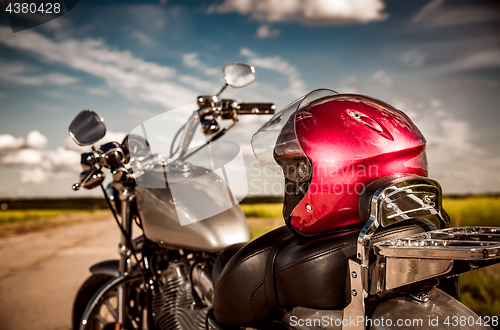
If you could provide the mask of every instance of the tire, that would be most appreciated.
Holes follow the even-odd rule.
[[[96,292],[107,282],[114,277],[109,275],[99,274],[93,274],[83,283],[78,292],[75,299],[73,306],[73,329],[78,330],[84,312],[87,305]]]

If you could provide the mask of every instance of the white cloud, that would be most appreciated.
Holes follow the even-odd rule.
[[[384,87],[389,88],[393,86],[393,80],[391,76],[384,71],[386,70],[378,70],[377,73],[376,71],[372,77],[372,80],[378,83]]]
[[[494,162],[496,158],[490,158],[492,154],[476,141],[475,132],[469,121],[457,117],[453,111],[447,110],[444,106],[445,102],[432,97],[422,99],[413,95],[403,99],[393,100],[394,106],[404,111],[413,121],[424,135],[427,141],[427,156],[429,164],[429,175],[439,181],[446,193],[457,192],[483,192],[489,190],[494,192],[497,188],[490,182],[491,175],[499,167]],[[475,185],[481,182],[481,186]]]
[[[153,117],[159,113],[145,108],[141,108],[131,107],[126,109],[128,113],[140,118],[147,119]]]
[[[185,75],[183,75],[179,77],[179,81],[198,90],[202,90],[206,93],[216,93],[219,88],[220,90],[220,84],[216,84],[208,81],[203,80],[193,76]]]
[[[46,137],[38,131],[35,130],[28,133],[26,138],[20,137],[16,138],[9,134],[4,134],[0,135],[0,156],[14,150],[18,151],[23,148],[42,149],[46,147],[48,141]]]
[[[47,139],[44,135],[37,131],[30,131],[26,138],[16,138],[8,134],[0,135],[0,165],[21,167],[20,172],[20,182],[27,182],[40,183],[52,179],[65,177],[69,175],[76,175],[80,170],[80,153],[76,151],[67,149],[60,147],[54,150],[43,150],[47,145]]]
[[[169,15],[167,11],[163,7],[159,7],[155,4],[146,4],[141,4],[133,5],[126,7],[129,15],[131,16],[127,19],[133,19],[133,25],[141,28],[141,30],[146,30],[147,27],[152,31],[165,29],[168,25],[169,21]],[[171,12],[175,12],[173,8],[168,8]],[[112,14],[116,14],[113,10]]]
[[[427,17],[428,17],[434,13],[444,4],[445,0],[435,0],[430,2],[423,6],[419,12],[417,13],[413,19],[414,22],[418,22],[422,21]]]
[[[221,76],[222,74],[222,73],[220,68],[207,68],[203,71],[205,75],[212,76]]]
[[[449,63],[442,65],[433,69],[433,71],[440,73],[444,73],[464,71],[470,70],[483,69],[496,68],[500,67],[500,50],[496,49],[489,49],[462,56],[454,60]]]
[[[156,44],[150,37],[143,33],[138,31],[134,31],[132,34],[132,38],[133,37],[144,45],[150,47],[155,45]]]
[[[62,38],[54,40],[32,30],[25,31],[21,34],[17,34],[13,37],[11,31],[6,27],[0,27],[0,44],[36,55],[41,60],[67,65],[73,69],[84,72],[102,79],[107,82],[108,86],[134,101],[141,101],[160,105],[170,108],[185,104],[193,99],[198,93],[171,80],[176,77],[176,71],[169,67],[163,66],[135,57],[129,52],[112,49],[105,44],[103,40],[93,39],[80,40],[73,38]]]
[[[108,130],[105,135],[103,139],[102,139],[96,143],[96,147],[109,142],[116,142],[121,143],[127,134],[128,133],[110,131]],[[82,147],[77,145],[70,136],[67,136],[64,140],[64,148],[68,150],[76,151],[81,152],[86,152],[90,151],[90,147]]]
[[[342,80],[341,83],[339,90],[340,93],[358,93],[358,90],[352,85],[357,82],[357,78],[355,75],[351,75]]]
[[[450,83],[452,86],[460,91],[466,91],[487,90],[495,89],[500,86],[500,82],[496,80],[487,79],[471,78],[467,78],[461,77],[463,78],[455,78],[450,81]]]
[[[475,146],[472,142],[472,134],[470,124],[466,121],[456,118],[449,112],[443,109],[441,100],[434,98],[430,98],[429,100],[421,101],[413,99],[396,99],[392,101],[396,108],[405,112],[415,123],[422,132],[427,141],[428,157],[430,162],[437,166],[431,168],[432,170],[449,168],[449,164],[456,162],[458,158],[463,164],[472,161],[471,155],[481,153],[481,149]],[[436,165],[445,163],[446,167]]]
[[[341,84],[344,85],[349,85],[353,84],[357,81],[357,77],[354,75],[350,75],[352,76],[349,76],[341,81]]]
[[[42,167],[48,170],[68,171],[73,172],[80,169],[79,165],[81,160],[81,156],[80,153],[75,151],[66,149],[62,147],[59,147],[55,150],[50,150],[45,153],[45,161],[42,165]]]
[[[47,172],[40,167],[35,167],[37,168],[29,168],[21,169],[20,174],[20,181],[23,183],[29,183],[40,184],[45,182],[49,180],[49,175],[47,175]]]
[[[96,95],[106,97],[110,95],[110,93],[108,90],[101,88],[87,88],[87,93],[94,95]]]
[[[198,53],[187,53],[182,56],[184,64],[189,67],[198,67],[202,65],[199,59],[198,58]]]
[[[442,104],[442,102],[438,99],[432,98],[429,100],[432,107],[436,108],[441,106]]]
[[[402,62],[411,66],[417,68],[422,66],[425,60],[425,56],[422,53],[415,49],[414,49],[403,53],[401,56],[401,60]]]
[[[287,76],[289,83],[289,88],[286,89],[288,93],[294,96],[298,96],[302,95],[306,93],[306,84],[301,78],[300,74],[297,68],[286,61],[282,59],[278,56],[270,57],[259,57],[257,54],[246,48],[242,48],[240,51],[241,55],[248,57],[248,62],[257,67],[261,67],[270,70],[275,71],[283,75]]]
[[[258,29],[256,35],[259,38],[267,38],[276,36],[280,34],[280,30],[279,29],[275,29],[273,30],[267,25],[261,25]]]
[[[381,0],[263,0],[259,1],[247,0],[225,0],[222,4],[210,7],[209,12],[225,13],[236,12],[242,15],[248,15],[257,21],[273,23],[278,22],[297,22],[308,25],[337,25],[349,23],[365,23],[387,19],[387,14],[383,13],[386,4]]]
[[[110,142],[116,142],[121,143],[127,134],[128,133],[120,132],[107,131],[106,135],[105,136],[102,140],[99,141],[99,144],[103,145],[102,144]]]
[[[240,51],[240,54],[244,56],[251,57],[257,57],[257,54],[246,48],[242,48]]]
[[[445,0],[434,0],[423,6],[421,10],[417,13],[413,19],[414,23],[420,23],[428,27],[447,27],[470,24],[487,22],[500,20],[500,16],[498,14],[498,9],[485,3],[478,2],[471,6],[461,5],[445,6]]]
[[[36,165],[41,163],[43,158],[42,156],[42,152],[38,150],[30,149],[20,149],[11,152],[0,158],[0,163],[6,165]]]
[[[23,183],[33,183],[38,184],[53,180],[71,177],[77,177],[77,174],[81,171],[80,162],[80,153],[72,150],[68,150],[62,147],[60,147],[55,150],[49,150],[40,152],[41,159],[40,160],[36,167],[24,168],[20,169],[20,181]]]
[[[14,63],[4,62],[0,64],[0,80],[2,80],[23,85],[62,85],[71,84],[77,82],[79,78],[72,77],[59,73],[37,74],[33,74],[36,70],[20,63]]]
[[[207,65],[203,63],[199,60],[199,53],[194,52],[196,53],[187,53],[182,56],[183,62],[186,66],[197,69],[207,75],[212,76],[221,76],[221,70],[218,68],[212,68]]]
[[[21,138],[16,138],[13,136],[9,134],[1,134],[0,137],[0,151],[3,150],[16,149],[20,148],[24,145],[25,141],[24,138],[20,137]]]
[[[34,130],[34,131],[29,132],[26,139],[26,144],[28,148],[38,149],[42,149],[46,147],[47,145],[48,139],[42,134],[38,131]]]
[[[19,180],[24,183],[41,183],[53,180],[77,175],[81,171],[80,162],[80,153],[87,150],[80,148],[69,148],[59,147],[54,150],[46,150],[47,138],[38,131],[31,131],[26,138],[15,138],[9,134],[0,135],[0,165],[20,167],[20,176]],[[118,132],[109,132],[102,142],[115,141],[121,142],[126,133]],[[70,147],[71,145],[67,140],[66,142]],[[72,145],[76,146],[72,140]]]

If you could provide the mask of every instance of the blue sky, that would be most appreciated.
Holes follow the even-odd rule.
[[[0,17],[0,196],[78,196],[69,189],[79,173],[79,149],[67,139],[67,128],[73,117],[82,109],[90,108],[102,115],[110,132],[108,139],[118,139],[142,122],[165,111],[194,102],[197,95],[214,93],[223,85],[222,66],[231,61],[247,62],[256,66],[257,82],[246,88],[228,91],[224,96],[247,101],[273,101],[280,108],[312,89],[323,87],[340,91],[366,94],[383,100],[406,112],[427,137],[430,176],[440,181],[446,193],[500,192],[500,131],[498,127],[500,120],[500,10],[494,1],[453,1],[313,0],[127,1],[81,1],[73,10],[59,18],[30,30],[12,33],[5,12]],[[241,143],[247,165],[251,169],[250,137],[265,118],[243,118],[228,138]],[[258,179],[250,188],[250,194],[257,192]],[[175,123],[171,123],[164,128],[171,133]]]

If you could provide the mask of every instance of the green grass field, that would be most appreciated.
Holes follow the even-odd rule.
[[[475,225],[490,226],[496,226],[500,227],[500,197],[470,197],[466,198],[443,198],[443,205],[450,217],[452,226],[471,226]],[[243,204],[241,206],[244,212],[247,217],[268,218],[282,218],[282,204]],[[269,230],[272,228],[269,225]]]
[[[52,210],[53,209],[41,210],[34,209],[30,210],[6,210],[0,211],[0,237],[14,235],[27,232],[36,231],[51,227],[74,223],[82,221],[103,219],[111,217],[109,211],[105,210],[93,210],[95,211],[66,209],[62,210],[58,209]]]
[[[467,198],[459,198],[455,199],[447,198],[443,198],[443,206],[450,216],[452,226],[471,226],[475,225],[490,226],[496,226],[500,227],[500,197],[471,197]]]
[[[19,222],[34,220],[41,218],[49,218],[64,215],[78,213],[89,212],[82,210],[35,210],[6,210],[0,212],[0,224]]]
[[[0,237],[34,230],[92,219],[102,219],[111,217],[110,211],[57,210],[8,210],[0,212]],[[484,316],[500,315],[500,264],[473,271],[460,275],[462,294],[462,301],[479,315]],[[470,197],[468,198],[444,198],[443,203],[444,207],[450,216],[452,226],[471,226],[476,225],[500,227],[500,197]],[[282,216],[282,204],[242,204],[242,208],[248,219],[252,240],[279,226],[285,225]]]
[[[460,279],[462,295],[462,302],[478,314],[484,316],[500,315],[500,264],[476,270],[466,273],[460,275]],[[500,197],[470,197],[457,199],[445,198],[443,201],[444,208],[450,216],[452,226],[472,226],[476,225],[500,227]]]

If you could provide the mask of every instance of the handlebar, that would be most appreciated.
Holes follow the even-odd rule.
[[[240,103],[239,106],[238,110],[237,110],[239,115],[270,115],[275,113],[275,110],[276,106],[272,103]]]
[[[226,99],[219,102],[214,102],[214,97],[199,96],[198,101],[200,108],[191,115],[188,121],[181,129],[176,136],[182,131],[182,135],[180,138],[180,143],[174,154],[171,154],[164,162],[169,163],[181,159],[185,159],[210,143],[216,140],[226,133],[237,121],[237,115],[274,115],[276,107],[273,103],[238,103],[234,100]],[[111,171],[114,181],[121,182],[130,180],[132,177],[128,170],[124,167],[126,157],[122,149],[122,145],[116,142],[110,142],[101,146],[99,150],[93,149],[93,153],[83,154],[82,162],[88,169],[85,177],[81,178],[81,182],[77,183],[72,186],[72,190],[78,190],[93,181],[97,182],[103,175],[99,168],[106,167]],[[211,121],[215,118],[227,119],[231,119],[232,123],[215,133],[207,143],[188,153],[188,148],[194,135],[196,129],[205,116],[212,116]],[[209,104],[211,106],[200,107],[205,104]]]
[[[72,190],[77,191],[83,186],[83,187],[98,173],[98,169],[94,168],[91,168],[83,179],[81,179],[81,182],[73,184],[72,186]]]

